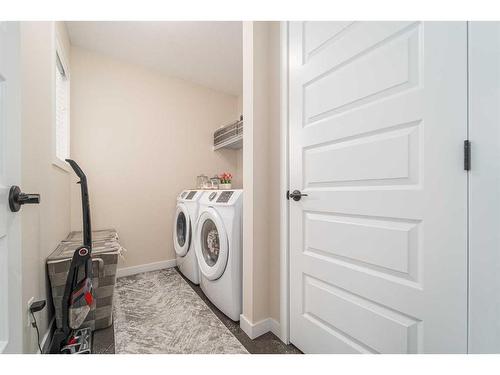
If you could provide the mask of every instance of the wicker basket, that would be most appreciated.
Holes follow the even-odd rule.
[[[118,241],[118,236],[115,230],[111,229],[109,230],[102,230],[93,232],[93,246],[92,250],[93,268],[93,275],[94,301],[92,305],[91,310],[81,328],[90,328],[93,330],[97,330],[109,327],[112,323],[112,307],[114,288],[116,280],[116,273],[118,258],[123,250]],[[64,292],[66,280],[74,251],[82,244],[82,232],[71,232],[66,239],[62,241],[56,249],[47,259],[47,268],[51,286],[52,296],[55,311],[57,328],[60,328],[62,324],[62,310],[61,303]]]

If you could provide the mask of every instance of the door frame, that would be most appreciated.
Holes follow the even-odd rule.
[[[500,165],[499,152],[500,142],[498,126],[499,111],[495,106],[500,97],[499,78],[497,63],[500,59],[500,51],[489,46],[498,44],[500,37],[500,22],[468,21],[468,136],[471,143],[471,169],[468,174],[468,248],[469,252],[468,267],[468,352],[474,354],[498,353],[500,349],[500,338],[498,334],[498,314],[500,310],[498,265],[500,261],[498,246],[500,239],[498,232],[500,225],[500,213],[498,209],[498,193],[500,177]],[[475,224],[481,217],[485,223]]]
[[[290,276],[289,253],[289,209],[288,200],[285,199],[289,186],[289,173],[288,169],[289,151],[289,125],[288,120],[289,98],[288,75],[289,71],[288,62],[288,33],[289,21],[280,21],[280,192],[281,196],[280,203],[280,335],[280,339],[286,344],[290,344]]]
[[[288,44],[289,26],[289,21],[280,21],[280,140],[280,191],[281,195],[280,206],[280,334],[280,338],[285,344],[290,344],[290,294],[289,231],[289,210],[288,201],[284,198],[289,188],[289,124],[288,118],[289,102],[289,86],[288,77],[289,71],[288,58],[289,42]],[[470,302],[471,287],[470,282],[470,255],[475,251],[470,240],[470,228],[468,228],[468,254],[467,276],[469,283],[467,292],[468,300],[467,302],[469,314],[467,323],[468,327],[468,341],[467,345],[469,353],[471,346],[471,318],[470,313],[471,309]],[[470,216],[471,204],[469,199],[467,213],[467,219],[470,223]],[[470,36],[468,35],[467,55],[470,59]],[[468,128],[468,132],[470,132],[471,120],[469,117],[467,124]],[[468,88],[467,96],[470,106],[470,88]],[[469,84],[470,84],[470,66],[467,72]],[[497,223],[497,227],[500,227],[500,218]],[[471,178],[470,172],[467,180]],[[472,162],[472,168],[474,168],[474,162]],[[468,22],[468,29],[470,26],[470,22]],[[470,192],[468,187],[468,197]],[[492,252],[496,249],[490,249]],[[476,143],[475,147],[479,147]]]

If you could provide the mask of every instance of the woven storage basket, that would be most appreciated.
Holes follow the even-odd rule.
[[[123,250],[118,241],[118,235],[114,229],[96,231],[92,233],[93,239],[92,257],[93,261],[93,277],[94,299],[91,309],[81,328],[89,327],[93,330],[97,330],[109,327],[112,323],[112,307],[114,288],[116,280],[116,273],[118,258]],[[62,241],[56,249],[47,259],[47,266],[56,318],[56,324],[59,329],[62,324],[62,310],[61,303],[64,292],[66,280],[74,251],[82,244],[82,232],[71,232],[66,239]]]

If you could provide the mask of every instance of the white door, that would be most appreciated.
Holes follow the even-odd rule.
[[[0,22],[0,353],[22,353],[22,340],[21,273],[21,265],[20,214],[10,212],[8,201],[9,190],[11,185],[20,185],[20,148],[21,124],[20,119],[19,34],[19,22]]]
[[[292,22],[289,26],[289,82],[290,190],[299,190],[308,195],[298,201],[290,200],[290,341],[306,353],[463,353],[467,351],[467,219],[466,215],[467,173],[463,167],[463,142],[467,137],[467,38],[465,22]]]
[[[500,22],[491,22],[477,21],[469,23],[468,35],[469,39],[469,136],[471,143],[472,156],[469,180],[469,353],[500,353],[500,202],[500,46]]]

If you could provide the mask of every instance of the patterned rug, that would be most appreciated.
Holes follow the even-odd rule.
[[[232,334],[175,270],[171,268],[158,271],[144,273],[118,279],[114,296],[114,316],[115,350],[116,354],[166,354],[170,353],[183,354],[249,354],[243,346]]]

